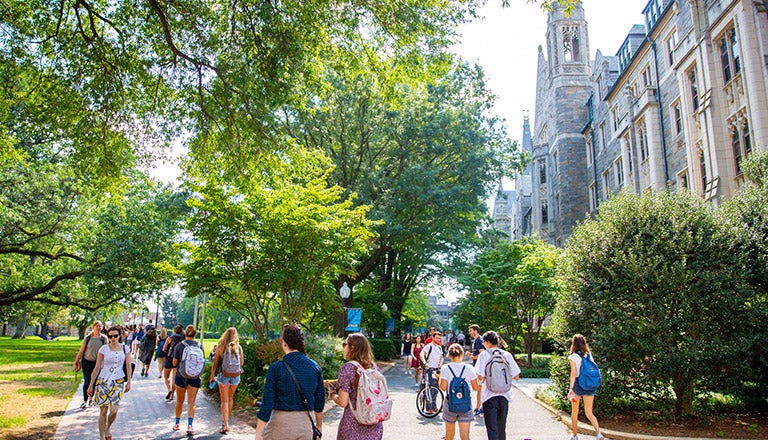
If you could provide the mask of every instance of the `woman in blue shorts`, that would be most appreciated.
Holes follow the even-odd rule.
[[[572,405],[571,413],[572,421],[572,431],[573,435],[570,440],[578,440],[578,418],[580,402],[583,397],[585,414],[597,433],[596,440],[602,440],[604,437],[600,431],[599,425],[597,420],[593,413],[594,395],[596,391],[586,391],[579,386],[577,378],[579,377],[582,360],[582,356],[593,356],[584,336],[580,334],[577,334],[572,337],[572,342],[568,359],[570,364],[570,387],[568,397]]]

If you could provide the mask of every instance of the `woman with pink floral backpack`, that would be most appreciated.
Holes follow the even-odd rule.
[[[359,422],[353,411],[357,407],[358,385],[361,377],[359,372],[361,368],[366,370],[371,369],[378,371],[368,339],[361,333],[349,334],[343,343],[344,357],[347,362],[340,367],[338,377],[338,389],[331,396],[335,403],[345,409],[339,424],[337,434],[337,440],[380,440],[383,436],[383,423],[365,424]]]

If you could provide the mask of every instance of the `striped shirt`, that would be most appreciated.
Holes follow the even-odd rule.
[[[325,391],[322,372],[318,364],[303,353],[293,352],[286,354],[282,360],[272,363],[267,372],[262,403],[257,415],[258,418],[266,422],[270,420],[272,410],[291,411],[305,411],[299,392],[290,374],[283,363],[288,363],[296,378],[308,403],[308,407],[318,413],[322,412],[325,404]]]

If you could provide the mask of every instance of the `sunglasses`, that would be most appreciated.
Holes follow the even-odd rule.
[[[121,336],[118,334],[109,334],[108,337],[108,338],[112,339],[110,338],[118,338]]]

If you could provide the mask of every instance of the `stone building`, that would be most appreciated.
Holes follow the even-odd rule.
[[[645,24],[632,26],[616,56],[605,56],[598,50],[592,63],[587,60],[588,46],[586,21],[580,4],[569,18],[559,8],[549,13],[546,59],[540,47],[533,151],[535,162],[532,178],[532,232],[561,247],[577,221],[596,212],[600,203],[622,189],[639,193],[647,189],[689,190],[716,205],[734,196],[744,181],[739,164],[752,150],[766,148],[768,137],[768,14],[765,2],[752,0],[650,0],[644,9]]]

